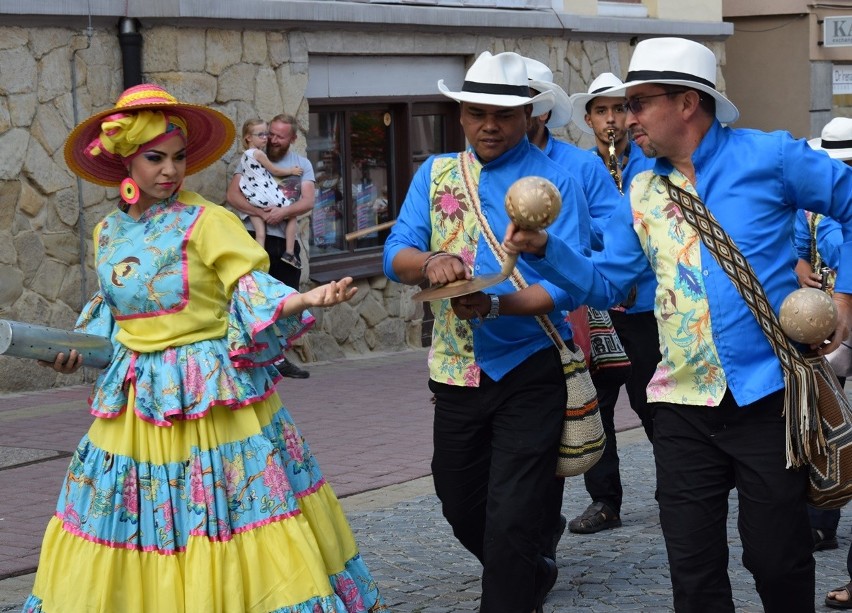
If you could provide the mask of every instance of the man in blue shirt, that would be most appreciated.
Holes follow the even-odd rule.
[[[840,252],[844,240],[842,227],[834,219],[799,210],[796,217],[795,236],[795,246],[799,259],[796,266],[796,272],[801,286],[823,288],[830,292],[834,290],[835,272],[839,266]],[[833,119],[822,129],[820,137],[809,140],[809,145],[814,149],[824,152],[833,159],[852,166],[852,118],[838,117]],[[822,509],[808,507],[815,551],[838,548],[837,531],[841,513],[840,509]],[[825,604],[831,608],[851,609],[852,579],[848,583],[826,594]],[[847,370],[837,371],[838,367],[833,359],[842,359],[842,352],[849,352],[849,338],[837,351],[829,354],[829,360],[843,386],[849,374]],[[847,575],[852,578],[852,546],[847,553]]]
[[[598,165],[609,176],[610,182],[627,194],[633,176],[653,166],[653,160],[645,156],[640,147],[632,146],[626,127],[625,96],[607,96],[606,90],[624,85],[613,73],[603,73],[591,82],[587,93],[575,93],[570,98],[572,121],[583,131],[595,136],[595,145],[591,149]],[[624,303],[610,309],[609,316],[631,362],[630,374],[625,386],[631,407],[638,416],[649,440],[653,434],[653,421],[647,405],[646,389],[661,358],[658,333],[653,311],[653,304],[656,282],[650,269],[637,282]],[[593,533],[621,525],[620,513],[623,494],[614,424],[614,407],[618,393],[618,388],[599,393],[599,404],[608,444],[600,461],[584,475],[584,483],[592,501],[586,510],[568,523],[569,531],[577,533]],[[625,198],[621,205],[629,208],[629,199]]]
[[[542,530],[546,500],[552,499],[560,433],[567,397],[558,350],[534,316],[546,317],[571,347],[571,329],[561,316],[568,295],[539,276],[526,262],[516,267],[530,286],[518,291],[510,279],[482,292],[431,302],[435,320],[429,361],[431,389],[435,396],[433,478],[442,509],[456,538],[483,563],[481,613],[528,613],[542,610],[543,599],[557,578],[555,562],[541,555],[546,546]],[[509,223],[504,201],[508,188],[519,178],[534,175],[550,180],[562,195],[562,209],[550,230],[581,253],[589,253],[588,206],[578,185],[525,137],[529,116],[546,112],[553,104],[552,94],[530,95],[523,58],[515,53],[483,54],[471,66],[460,91],[451,91],[441,80],[438,85],[444,95],[460,102],[461,124],[470,147],[467,151],[430,157],[417,171],[384,249],[384,272],[390,279],[411,285],[423,283],[443,284],[500,271],[504,256],[498,244]],[[496,237],[489,243],[487,229]]]
[[[554,80],[552,71],[543,63],[531,58],[525,58],[531,91],[536,92],[549,91],[555,95],[555,107],[543,115],[532,117],[527,132],[528,139],[580,183],[588,203],[593,231],[592,249],[600,249],[603,245],[600,238],[607,221],[621,201],[621,196],[610,174],[593,153],[553,137],[550,128],[559,128],[572,120],[571,99]],[[547,553],[555,558],[556,545],[567,524],[572,532],[592,533],[621,526],[620,513],[622,495],[614,420],[614,412],[620,389],[630,372],[630,367],[621,366],[617,372],[598,372],[591,370],[607,445],[598,462],[583,475],[587,490],[592,498],[592,503],[584,513],[570,522],[561,514],[562,495],[552,501],[554,524],[547,529],[553,533],[551,550]],[[586,318],[586,310],[582,309],[577,316]],[[581,323],[588,330],[588,320]]]
[[[793,223],[797,208],[809,210],[835,218],[844,232],[834,296],[839,311],[838,326],[824,352],[834,349],[847,335],[852,303],[852,262],[852,171],[786,133],[724,128],[739,117],[736,107],[715,89],[717,67],[714,53],[698,43],[678,38],[657,38],[639,42],[632,58],[626,82],[627,124],[636,145],[656,161],[654,168],[636,176],[630,186],[630,210],[618,210],[606,228],[603,251],[588,257],[554,235],[508,228],[503,247],[533,253],[522,258],[571,294],[571,302],[602,307],[618,303],[645,268],[652,267],[658,283],[655,308],[663,356],[647,391],[654,410],[654,446],[661,525],[666,542],[676,611],[734,611],[729,577],[726,523],[729,490],[736,486],[739,496],[739,529],[743,546],[743,562],[753,576],[766,612],[814,611],[814,560],[806,505],[807,471],[785,469],[784,374],[773,348],[739,292],[669,196],[663,178],[700,198],[750,263],[776,314],[784,298],[799,286],[794,272]]]
[[[595,146],[590,149],[604,164],[622,193],[627,193],[632,179],[637,174],[652,167],[654,161],[646,157],[640,148],[632,146],[626,126],[626,112],[623,95],[609,96],[607,90],[624,87],[622,81],[612,73],[603,73],[590,83],[588,93],[574,93],[570,98],[572,121],[580,130],[595,137]],[[611,144],[614,152],[610,151]]]

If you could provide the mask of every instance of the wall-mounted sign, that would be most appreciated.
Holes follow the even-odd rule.
[[[824,26],[823,45],[827,47],[852,46],[852,16],[834,16],[830,17],[825,17],[823,25]]]
[[[836,64],[832,66],[832,91],[833,95],[837,95],[852,94],[852,65],[840,65]]]

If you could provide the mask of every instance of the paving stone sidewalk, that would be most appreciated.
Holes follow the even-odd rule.
[[[651,446],[640,428],[618,434],[624,488],[623,527],[590,535],[576,535],[566,532],[558,546],[559,579],[544,606],[547,613],[613,612],[628,611],[659,613],[673,611],[667,560],[654,499],[654,470]],[[479,563],[458,544],[440,514],[439,505],[431,490],[431,479],[425,478],[389,491],[384,499],[375,493],[370,500],[358,495],[343,500],[363,554],[394,613],[455,613],[479,611]],[[816,611],[830,611],[822,602],[827,591],[847,582],[846,557],[851,539],[852,518],[843,513],[838,534],[840,549],[815,553],[817,576],[815,597]],[[736,609],[740,613],[758,613],[763,610],[749,574],[741,564],[742,550],[736,528],[736,497],[731,495],[728,540],[731,555],[730,572]],[[567,480],[562,512],[571,519],[585,509],[589,501],[580,477]]]

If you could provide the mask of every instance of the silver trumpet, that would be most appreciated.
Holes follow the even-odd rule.
[[[83,356],[85,366],[102,368],[109,364],[113,350],[112,342],[106,337],[69,331],[62,329],[36,325],[8,320],[0,320],[0,354],[23,358],[27,358],[53,362],[58,353],[64,353],[67,357],[73,349]]]

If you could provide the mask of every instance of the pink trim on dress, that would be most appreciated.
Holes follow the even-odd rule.
[[[251,332],[253,337],[282,318],[281,314],[285,305],[290,299],[298,294],[298,292],[293,292],[285,297],[278,305],[275,310],[272,318],[267,320],[252,323],[251,328]],[[313,326],[315,322],[314,316],[309,313],[308,317],[301,320],[303,328],[296,336],[290,337],[294,340],[303,334],[307,328]]]
[[[295,509],[285,514],[251,523],[239,528],[235,529],[229,533],[231,535],[245,532],[283,520],[288,519],[301,514],[301,509]],[[216,542],[225,542],[231,540],[230,536],[228,538],[212,537],[199,530],[192,530],[188,533],[193,536],[198,536],[202,537],[207,536],[209,540]]]
[[[241,356],[259,351],[268,347],[267,343],[260,343],[237,350],[233,350],[228,353],[234,366],[240,368],[264,366],[273,364],[280,360],[280,356],[259,362],[241,358]],[[251,332],[252,340],[255,340],[258,334],[282,318],[281,313],[286,302],[297,293],[295,292],[285,297],[276,308],[273,317],[267,320],[257,322],[251,326]],[[311,313],[301,321],[301,329],[293,335],[286,339],[286,347],[289,347],[293,341],[299,338],[309,331],[316,323],[315,317]]]
[[[327,483],[325,477],[322,477],[317,483],[313,485],[309,488],[294,493],[297,499],[303,498],[307,496],[315,493],[321,489]]]
[[[153,418],[142,414],[134,408],[134,413],[142,420],[157,426],[166,427],[171,427],[173,421],[180,420],[191,420],[200,419],[206,416],[214,406],[221,406],[236,410],[257,402],[263,401],[270,397],[276,390],[274,385],[261,395],[247,398],[240,401],[218,399],[210,402],[202,411],[190,414],[184,414],[180,409],[169,411],[164,413],[164,417],[171,419],[172,421],[159,420]],[[274,382],[281,379],[276,379]]]
[[[128,543],[119,543],[92,536],[65,522],[65,516],[61,513],[57,512],[53,515],[62,522],[62,529],[66,532],[89,542],[115,549],[146,552],[154,552],[164,555],[174,555],[184,552],[188,547],[184,546],[166,550],[154,545],[142,547]],[[227,537],[211,536],[200,530],[191,530],[189,534],[196,537],[205,537],[212,542],[226,542],[232,540],[232,535],[237,534],[294,517],[301,514],[301,509],[295,509],[278,516],[255,522],[229,532]]]

